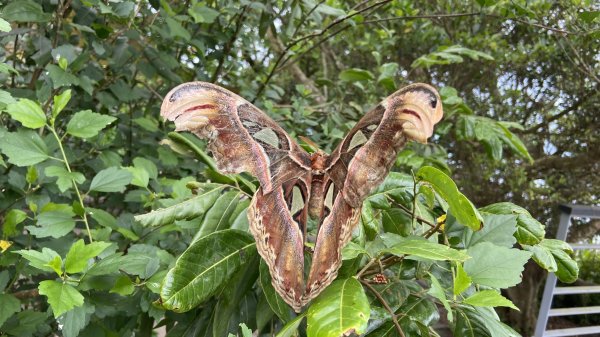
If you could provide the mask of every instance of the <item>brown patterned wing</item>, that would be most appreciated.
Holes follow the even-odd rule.
[[[440,96],[434,88],[425,84],[414,84],[403,88],[386,98],[359,121],[329,157],[326,172],[339,192],[334,197],[334,203],[330,213],[324,220],[319,229],[305,296],[303,300],[307,302],[334,280],[341,263],[341,250],[351,238],[351,234],[358,221],[363,201],[369,194],[381,184],[389,172],[399,152],[410,138],[424,143],[433,133],[433,126],[442,119],[443,112]]]
[[[304,241],[303,227],[306,223],[306,209],[304,205],[310,189],[311,163],[310,156],[303,150],[272,120],[258,109],[240,97],[220,87],[209,83],[195,82],[180,85],[172,90],[164,99],[161,109],[161,116],[176,123],[176,130],[190,131],[199,137],[209,139],[208,148],[215,158],[217,166],[222,173],[234,173],[249,172],[258,178],[261,186],[253,197],[248,213],[250,229],[257,243],[257,250],[267,263],[272,277],[272,284],[285,301],[297,311],[301,309],[304,290],[304,259],[303,255]]]
[[[247,172],[257,177],[264,192],[269,193],[276,187],[291,179],[305,175],[310,167],[310,156],[296,144],[279,125],[257,108],[239,96],[221,87],[206,82],[191,82],[177,86],[168,93],[161,106],[161,116],[175,123],[177,131],[189,131],[201,138],[208,139],[208,148],[215,158],[219,171],[226,174]]]

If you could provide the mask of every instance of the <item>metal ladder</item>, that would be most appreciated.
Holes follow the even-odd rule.
[[[557,279],[554,273],[550,273],[547,278],[537,321],[534,337],[553,337],[589,335],[596,334],[600,337],[600,326],[592,326],[562,329],[546,330],[548,317],[555,316],[566,316],[588,314],[600,314],[600,306],[579,307],[569,308],[552,309],[552,300],[555,295],[587,294],[600,293],[600,285],[596,286],[579,286],[557,287],[556,284]],[[557,235],[557,239],[566,241],[567,236],[572,217],[582,217],[595,219],[600,218],[600,207],[594,206],[570,205],[560,205],[559,208],[561,212],[559,225]],[[600,244],[570,244],[574,250],[593,249],[600,249]]]

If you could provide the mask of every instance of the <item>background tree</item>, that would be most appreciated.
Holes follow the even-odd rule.
[[[0,122],[0,220],[2,228],[0,333],[19,336],[44,335],[61,327],[63,336],[149,334],[156,325],[166,325],[170,336],[217,335],[236,330],[239,322],[277,332],[286,318],[248,316],[256,308],[269,308],[257,280],[258,260],[235,278],[239,294],[226,290],[184,315],[150,304],[157,299],[163,277],[191,242],[219,227],[219,218],[234,228],[244,228],[245,189],[220,193],[199,217],[145,228],[132,216],[179,203],[205,190],[193,180],[232,184],[232,179],[215,174],[199,143],[183,135],[165,136],[171,128],[157,118],[163,94],[184,81],[203,80],[226,86],[266,110],[294,136],[308,136],[328,152],[365,110],[401,86],[415,81],[432,83],[442,91],[446,116],[430,146],[412,144],[397,158],[397,172],[417,171],[423,166],[434,166],[453,177],[462,192],[479,207],[507,200],[523,206],[550,228],[555,224],[555,205],[563,201],[597,205],[599,158],[598,116],[599,96],[598,8],[592,1],[432,2],[388,1],[181,1],[17,0],[0,2],[1,57]],[[537,293],[543,279],[541,270],[533,262],[526,270],[524,283],[506,293],[524,313],[513,316],[511,325],[527,336],[537,311],[537,297],[521,295]],[[388,209],[375,202],[374,222],[390,233],[421,234],[412,201],[416,193],[394,196],[399,204]],[[428,264],[401,264],[415,273],[407,278],[425,280],[426,289],[435,288],[425,270],[441,276]],[[436,306],[423,303],[416,312],[427,326],[438,319]],[[590,237],[598,232],[598,222],[588,222],[576,227],[580,237]],[[511,335],[502,327],[476,326],[479,335]],[[403,330],[426,335],[427,328],[399,318]],[[406,295],[390,306],[403,312],[416,298]],[[442,209],[439,202],[423,209],[432,222]],[[394,325],[384,307],[376,303],[385,324],[373,333]],[[413,180],[398,174],[396,186],[411,191]],[[347,275],[366,261],[357,256]],[[410,283],[415,287],[397,294],[411,294],[424,286]],[[444,234],[451,239],[452,218]],[[235,311],[241,299],[248,310]],[[463,249],[468,241],[449,242]],[[440,277],[446,292],[450,285]],[[373,241],[368,227],[364,236]],[[463,308],[464,318],[473,312]]]

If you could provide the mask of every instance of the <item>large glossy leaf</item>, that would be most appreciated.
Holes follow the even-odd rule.
[[[307,313],[303,313],[287,323],[279,332],[276,336],[277,337],[288,337],[297,336],[297,332],[298,328],[300,325],[306,314]]]
[[[420,168],[416,175],[418,180],[428,182],[434,189],[449,205],[449,210],[456,218],[458,222],[476,231],[483,227],[483,219],[477,210],[473,205],[458,189],[453,180],[440,170],[429,166]]]
[[[219,196],[205,216],[198,232],[195,238],[200,238],[213,232],[226,229],[231,226],[231,217],[237,206],[240,200],[241,191],[229,191]]]
[[[370,310],[368,300],[364,291],[359,281],[354,278],[343,279],[334,282],[320,294],[308,309],[307,318],[307,333],[308,337],[337,337],[343,335],[356,334],[360,334],[365,331],[370,315]]]
[[[135,219],[144,226],[160,226],[172,223],[176,220],[191,219],[201,215],[211,208],[221,193],[222,189],[226,187],[225,185],[213,184],[204,184],[201,191],[197,195],[190,199],[175,205],[166,208],[155,210],[146,214],[136,216]]]
[[[224,286],[218,297],[218,301],[215,309],[213,321],[213,336],[224,336],[230,333],[235,333],[241,324],[247,323],[252,329],[256,329],[257,300],[252,288],[259,275],[259,258],[258,254],[254,254],[253,259],[246,262],[234,276]]]
[[[290,308],[284,300],[280,296],[275,290],[271,282],[271,278],[267,264],[261,258],[260,265],[260,284],[266,299],[270,307],[273,311],[284,323],[290,321],[292,317],[291,313]]]
[[[247,233],[235,230],[226,230],[213,233],[202,238],[191,245],[177,260],[174,267],[169,271],[162,285],[160,301],[164,308],[178,312],[184,312],[190,310],[210,297],[238,271],[240,267],[255,257],[256,253],[255,243],[252,237]]]

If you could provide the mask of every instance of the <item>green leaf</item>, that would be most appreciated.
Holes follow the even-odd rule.
[[[573,252],[571,247],[563,241],[554,239],[545,239],[540,242],[539,246],[549,251],[552,255],[557,265],[557,269],[555,273],[559,280],[566,283],[570,283],[576,281],[578,278],[579,268],[577,264],[569,254]]]
[[[52,108],[52,117],[55,118],[66,106],[70,100],[71,98],[71,89],[68,89],[64,91],[59,95],[54,96],[53,101],[54,99],[54,104]]]
[[[513,247],[516,242],[516,240],[513,234],[516,230],[517,223],[516,220],[517,217],[513,215],[498,215],[482,213],[485,224],[481,230],[476,232],[469,231],[465,231],[464,243],[467,248],[475,245],[481,242],[491,242],[500,246],[504,246],[509,248]]]
[[[320,3],[316,8],[316,12],[324,14],[338,17],[341,16],[346,15],[346,13],[343,9],[337,8],[332,7],[326,4]]]
[[[90,320],[90,316],[95,312],[95,307],[91,305],[84,304],[83,306],[79,306],[72,309],[68,311],[61,316],[57,318],[58,323],[62,325],[61,331],[64,337],[75,337],[79,336],[79,332],[86,327]]]
[[[48,64],[46,67],[48,74],[52,81],[53,85],[53,89],[57,89],[66,86],[77,85],[80,83],[78,77],[66,71],[60,67],[56,65],[52,64]]]
[[[440,170],[436,168],[428,166],[420,168],[416,175],[418,180],[428,182],[434,189],[449,205],[449,211],[454,215],[458,222],[476,231],[482,228],[483,224],[483,219],[477,210],[473,205],[458,189],[453,180]]]
[[[5,20],[1,18],[0,19],[0,31],[4,32],[8,32],[12,30],[10,23]],[[0,327],[2,324],[2,322],[0,322]]]
[[[66,210],[52,210],[43,212],[38,215],[36,226],[26,226],[26,229],[30,231],[31,234],[39,238],[48,237],[59,238],[71,232],[75,226],[74,213],[71,209]]]
[[[149,174],[143,168],[137,167],[133,167],[129,166],[131,167],[125,167],[126,170],[131,173],[132,178],[131,183],[133,185],[145,188],[148,185],[149,181]]]
[[[95,113],[90,110],[84,110],[78,112],[72,117],[67,125],[67,133],[74,136],[82,138],[90,138],[95,136],[109,124],[116,120],[116,118],[111,116]]]
[[[32,166],[28,167],[26,175],[26,181],[28,184],[32,184],[36,181],[38,177],[38,173],[36,168],[34,167],[36,166]]]
[[[256,245],[252,237],[247,233],[235,230],[227,230],[213,233],[202,238],[191,245],[177,260],[174,267],[170,270],[165,278],[161,291],[161,303],[165,309],[181,312],[190,310],[213,295],[223,283],[229,280],[233,274],[237,272],[239,268],[253,258],[256,253]]]
[[[0,148],[4,154],[8,156],[8,162],[18,166],[29,166],[37,164],[49,158],[48,154],[48,150],[45,143],[36,132],[20,130],[15,133],[6,132],[6,133],[0,135]]]
[[[482,242],[468,249],[468,253],[472,258],[464,263],[464,269],[471,278],[473,282],[482,285],[498,288],[507,288],[520,283],[524,266],[532,254],[521,250],[498,246],[488,242]]]
[[[302,321],[306,315],[306,312],[305,312],[290,321],[285,325],[283,327],[278,333],[275,337],[290,337],[297,336],[297,331]]]
[[[456,322],[454,323],[453,336],[478,337],[520,337],[522,336],[505,324],[500,321],[493,308],[485,307],[471,307],[469,306],[459,305],[455,307]]]
[[[371,80],[375,79],[372,73],[366,70],[355,68],[351,69],[349,69],[342,71],[339,75],[339,79],[343,81],[353,82],[356,81],[364,81]]]
[[[51,272],[55,271],[47,264],[56,257],[61,257],[55,251],[49,248],[44,247],[41,252],[34,250],[23,250],[15,251],[13,252],[20,255],[24,258],[29,261],[30,266],[44,271]]]
[[[3,222],[2,226],[3,236],[8,238],[13,236],[13,235],[17,234],[16,226],[22,222],[27,219],[27,215],[24,211],[17,209],[11,209],[6,215]]]
[[[188,41],[191,39],[191,35],[182,24],[173,18],[169,17],[167,17],[165,21],[166,21],[168,27],[170,32],[170,36],[173,38],[178,37],[182,38],[184,41]]]
[[[230,218],[238,205],[241,192],[235,191],[229,191],[219,196],[219,197],[207,213],[204,218],[200,228],[194,239],[195,240],[216,231],[223,230],[229,228],[233,219]]]
[[[219,12],[213,9],[208,7],[201,3],[196,3],[195,5],[188,9],[188,12],[193,19],[195,23],[213,23],[220,14]]]
[[[76,172],[70,172],[63,166],[49,166],[45,168],[45,175],[49,177],[57,177],[56,183],[59,189],[62,193],[73,187],[72,179],[78,184],[81,184],[85,182],[85,177],[82,173]]]
[[[307,337],[336,337],[352,333],[357,334],[365,333],[370,315],[370,308],[368,300],[363,288],[358,280],[354,278],[335,281],[322,292],[313,302],[309,308],[307,314]]]
[[[523,245],[534,245],[539,243],[544,238],[545,234],[544,226],[530,215],[530,213],[525,209],[509,202],[502,202],[489,205],[480,209],[480,211],[495,214],[512,214],[517,216],[517,229],[514,235],[518,242]]]
[[[47,22],[51,20],[53,16],[48,13],[44,13],[42,7],[37,3],[33,1],[29,0],[20,0],[18,1],[11,2],[3,8],[2,12],[2,16],[14,22]]]
[[[144,226],[160,226],[172,223],[176,220],[189,219],[195,218],[203,214],[209,209],[210,209],[221,193],[222,189],[227,186],[216,184],[202,184],[202,191],[198,192],[198,195],[190,199],[175,205],[163,209],[159,209],[143,215],[137,215],[134,219]]]
[[[135,291],[135,287],[129,276],[125,275],[121,275],[116,281],[114,286],[113,287],[110,291],[110,293],[116,293],[122,296],[126,296],[131,294]]]
[[[96,174],[92,180],[89,191],[106,192],[124,192],[126,185],[130,183],[132,179],[132,175],[127,170],[114,167],[109,167],[109,168],[102,170]]]
[[[388,248],[382,251],[393,254],[398,256],[407,255],[417,256],[422,258],[434,260],[465,261],[471,257],[463,251],[457,250],[444,245],[433,242],[420,238],[404,238],[390,233],[386,233],[382,235],[385,243]]]
[[[483,291],[476,292],[464,300],[463,303],[475,306],[479,306],[498,307],[498,306],[505,307],[509,307],[518,311],[521,311],[512,302],[503,296],[495,290],[481,290]]]
[[[358,244],[353,242],[349,242],[342,250],[342,259],[345,260],[350,260],[355,258],[361,255],[362,254],[368,255],[368,254],[367,250]]]
[[[60,256],[56,256],[45,265],[53,269],[60,278],[63,274],[62,269],[62,259]]]
[[[17,103],[17,101],[9,92],[0,89],[0,111],[2,111],[5,109],[5,105],[7,105]],[[2,71],[2,65],[0,62],[0,74]]]
[[[23,126],[33,129],[37,129],[46,125],[46,117],[42,109],[38,103],[34,101],[27,99],[21,98],[18,102],[11,104],[7,105],[6,112],[10,114],[12,118],[22,123]]]
[[[73,286],[52,280],[47,280],[40,282],[38,289],[39,289],[39,293],[46,296],[56,318],[60,316],[64,313],[74,308],[84,304],[84,298]]]
[[[531,246],[527,245],[523,245],[524,249],[533,253],[533,258],[536,263],[541,267],[550,272],[555,272],[559,269],[556,261],[552,253],[548,248],[538,245]]]
[[[429,273],[430,278],[431,282],[431,287],[427,293],[439,300],[447,311],[449,321],[453,321],[453,316],[452,311],[444,290],[439,281],[433,274]]]
[[[468,288],[469,288],[472,282],[471,278],[468,275],[465,271],[461,263],[457,263],[456,274],[454,278],[453,293],[454,295],[458,295],[460,294]]]
[[[19,300],[11,294],[0,294],[0,328],[4,323],[4,322],[14,314],[21,310],[21,304]]]
[[[260,264],[260,284],[266,299],[270,307],[277,316],[285,323],[290,321],[292,317],[291,315],[290,308],[287,304],[275,290],[271,282],[272,279],[270,275],[269,270],[267,265],[263,259],[261,259]]]
[[[73,244],[68,252],[66,256],[65,264],[65,268],[67,273],[77,273],[81,272],[86,268],[88,264],[88,260],[93,258],[99,255],[103,251],[111,245],[111,243],[103,242],[93,242],[89,244],[85,245],[84,241],[80,239]]]

